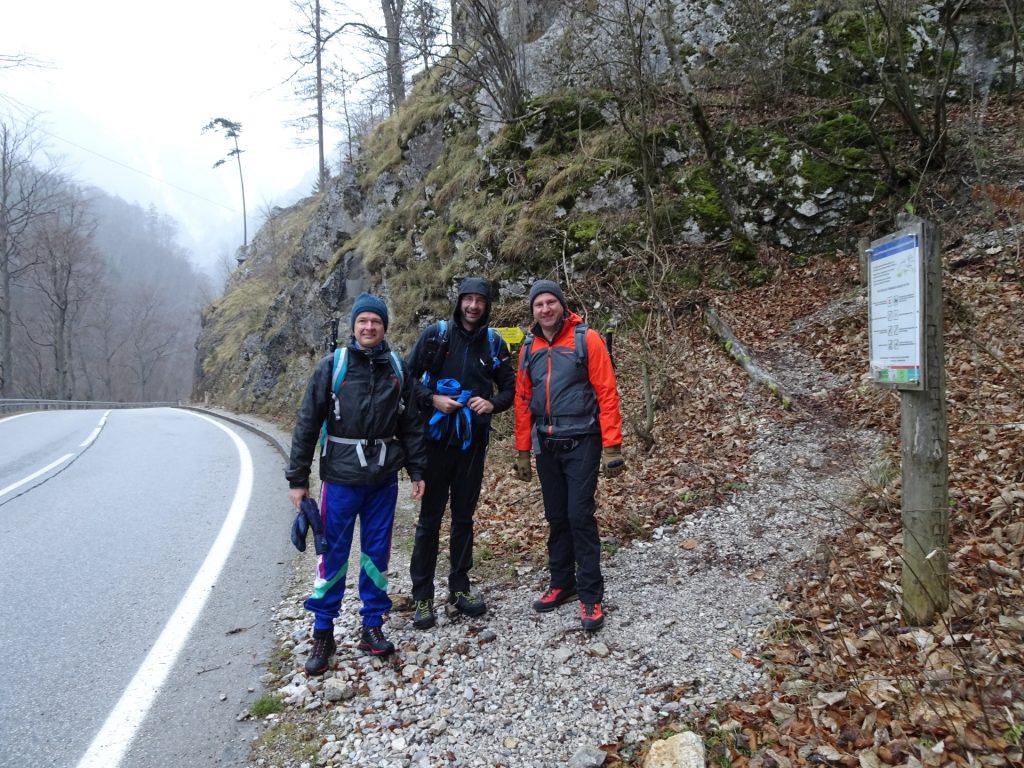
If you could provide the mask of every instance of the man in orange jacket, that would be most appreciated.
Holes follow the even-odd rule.
[[[549,589],[532,605],[537,612],[549,612],[579,595],[582,629],[595,632],[605,621],[602,606],[604,584],[600,566],[600,541],[595,514],[595,497],[599,466],[609,478],[623,472],[621,416],[615,378],[609,353],[601,335],[586,326],[579,315],[569,311],[559,284],[541,279],[532,286],[528,296],[536,324],[520,352],[516,384],[515,413],[516,474],[523,482],[532,479],[531,450],[535,455],[549,531],[548,546],[550,577]]]

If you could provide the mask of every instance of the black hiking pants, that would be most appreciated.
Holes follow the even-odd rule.
[[[536,457],[536,469],[541,485],[545,515],[549,526],[548,551],[551,576],[550,587],[567,589],[576,586],[581,602],[594,603],[602,601],[604,586],[600,565],[600,539],[595,515],[596,503],[595,499],[602,446],[601,435],[589,435],[569,440],[552,440],[540,437],[540,452]]]
[[[439,537],[443,514],[451,499],[450,566],[448,584],[449,592],[470,592],[469,572],[473,563],[473,517],[480,493],[488,440],[474,435],[473,442],[465,451],[428,440],[426,445],[427,467],[424,476],[426,487],[421,503],[410,566],[413,600],[434,599],[434,581],[439,549]]]

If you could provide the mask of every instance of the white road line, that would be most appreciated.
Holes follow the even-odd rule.
[[[119,765],[166,679],[206,602],[229,555],[243,523],[251,495],[253,483],[253,463],[248,448],[237,434],[214,419],[194,412],[188,412],[211,423],[228,434],[238,450],[240,462],[239,478],[231,505],[221,529],[198,572],[152,648],[79,763],[77,768],[115,768]]]
[[[30,482],[73,458],[76,454],[70,453],[65,455],[48,465],[26,477],[0,490],[0,497],[1,497],[25,484]]]
[[[108,416],[111,410],[107,410],[101,418],[97,426],[87,438],[78,446],[81,448],[87,448],[99,435],[105,425]]]
[[[1,423],[18,418],[29,415],[31,415],[38,412],[31,411],[33,412],[20,413],[0,419],[0,423]]]

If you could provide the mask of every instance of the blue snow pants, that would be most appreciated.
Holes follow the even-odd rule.
[[[397,474],[379,485],[343,485],[323,482],[320,506],[324,529],[329,548],[318,560],[313,592],[304,603],[305,608],[314,614],[314,629],[326,630],[333,628],[334,619],[338,617],[343,596],[355,523],[358,517],[360,530],[360,568],[358,585],[362,606],[360,612],[364,626],[382,626],[384,614],[390,611],[392,603],[387,594],[386,574],[390,556],[392,529],[398,493]]]

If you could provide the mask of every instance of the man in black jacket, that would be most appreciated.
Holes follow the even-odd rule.
[[[413,625],[422,630],[435,625],[434,584],[442,516],[451,497],[450,571],[448,579],[449,601],[462,614],[480,616],[487,610],[483,598],[470,588],[469,573],[472,566],[473,516],[480,493],[492,414],[507,410],[513,403],[515,379],[507,344],[494,329],[489,329],[490,293],[488,282],[478,277],[465,278],[460,284],[451,322],[433,324],[423,331],[406,361],[415,380],[415,398],[425,422],[428,484],[421,505],[410,566],[413,599],[416,605]]]
[[[340,610],[356,518],[360,525],[359,588],[363,626],[358,648],[381,657],[395,651],[382,632],[383,617],[391,608],[386,578],[398,489],[397,473],[404,465],[413,483],[413,500],[423,497],[425,461],[421,423],[413,407],[406,408],[412,397],[412,381],[399,357],[390,350],[385,339],[389,313],[383,300],[364,293],[355,300],[351,314],[353,334],[346,347],[320,361],[309,382],[296,420],[287,475],[290,499],[297,508],[308,494],[311,465],[322,424],[327,428],[320,455],[321,515],[328,548],[318,559],[313,593],[303,604],[314,616],[312,649],[304,667],[309,675],[324,673],[336,648],[332,628]]]

